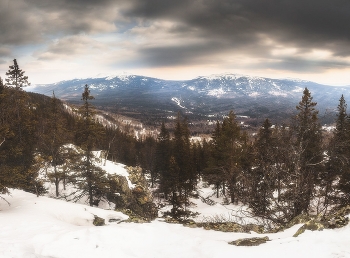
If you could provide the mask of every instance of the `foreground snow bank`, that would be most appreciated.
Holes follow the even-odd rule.
[[[11,197],[5,196],[12,206],[7,205],[4,201],[0,201],[0,257],[62,257],[67,258],[88,257],[144,257],[168,258],[177,257],[187,258],[240,257],[294,257],[350,257],[350,227],[334,230],[325,230],[321,232],[314,232],[308,231],[296,238],[292,237],[299,225],[278,234],[266,234],[272,241],[257,247],[240,247],[228,245],[228,242],[241,238],[259,236],[255,234],[228,233],[213,231],[207,231],[201,228],[192,229],[178,225],[165,223],[159,220],[146,224],[140,224],[108,222],[109,219],[122,220],[128,218],[122,213],[94,208],[79,204],[75,204],[44,197],[38,197],[22,191],[13,190]],[[96,227],[92,225],[94,215],[105,218],[107,225],[102,227]]]

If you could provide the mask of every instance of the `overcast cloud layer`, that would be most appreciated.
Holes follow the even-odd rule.
[[[290,1],[280,0],[119,0],[1,0],[0,5],[0,74],[2,78],[14,58],[18,59],[20,65],[35,83],[50,82],[78,77],[90,77],[102,73],[117,73],[123,71],[163,78],[181,79],[214,73],[243,73],[253,75],[276,77],[292,76],[332,84],[350,84],[350,2],[343,0],[296,0]]]

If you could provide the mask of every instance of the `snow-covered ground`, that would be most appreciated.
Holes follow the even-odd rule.
[[[18,190],[11,190],[11,196],[0,195],[10,202],[10,206],[0,198],[0,258],[42,258],[46,257],[65,258],[106,258],[110,257],[127,258],[131,257],[150,258],[204,258],[227,257],[276,257],[280,258],[297,257],[350,257],[350,225],[340,229],[319,231],[315,232],[307,231],[296,238],[292,236],[301,225],[297,225],[283,232],[274,234],[240,233],[228,233],[198,228],[190,228],[177,224],[169,224],[160,218],[150,223],[140,224],[121,222],[129,217],[116,211],[106,209],[112,206],[106,205],[101,206],[105,209],[91,207],[80,203],[72,203],[47,197],[40,197]],[[223,198],[215,198],[215,191],[210,187],[200,182],[198,193],[203,199],[191,199],[192,204],[190,211],[201,213],[194,219],[198,222],[214,221],[219,218],[228,221],[234,221],[244,223],[255,222],[245,217],[243,221],[239,221],[235,215],[243,216],[245,208],[232,205],[222,205]],[[123,175],[127,178],[130,187],[134,187],[128,177],[128,172],[123,165],[101,159],[97,162],[107,173]],[[271,241],[256,247],[239,247],[227,244],[240,238],[259,237],[268,236]],[[93,225],[95,215],[105,219],[106,225],[98,227]],[[54,190],[53,186],[46,183],[49,191],[49,196],[53,196]],[[202,201],[207,197],[212,200],[211,206]],[[95,153],[96,157],[100,157],[100,153]],[[171,208],[167,205],[163,210]]]
[[[206,230],[199,228],[192,229],[176,224],[167,224],[160,219],[144,224],[109,222],[109,219],[120,220],[127,219],[126,215],[118,212],[89,207],[85,205],[69,203],[64,201],[45,197],[37,197],[32,194],[17,190],[13,190],[11,196],[5,196],[12,206],[8,206],[4,201],[0,201],[0,257],[23,257],[27,258],[42,257],[85,257],[120,257],[124,258],[133,257],[151,258],[191,257],[195,258],[230,257],[329,257],[350,257],[350,226],[334,230],[325,230],[318,232],[307,231],[296,238],[292,237],[300,225],[276,234],[265,234],[272,240],[267,243],[256,247],[240,247],[229,245],[228,242],[245,237],[261,236],[257,234],[228,233]],[[93,226],[92,222],[95,215],[105,218],[107,225],[99,227]]]

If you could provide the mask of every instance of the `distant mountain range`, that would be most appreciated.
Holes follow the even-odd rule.
[[[162,118],[176,115],[179,111],[191,118],[205,119],[218,117],[226,114],[233,109],[237,115],[246,116],[253,118],[267,118],[282,120],[291,115],[302,96],[305,86],[310,90],[320,112],[320,116],[326,123],[333,119],[341,94],[344,94],[346,100],[350,98],[350,87],[338,87],[323,85],[308,81],[288,79],[274,79],[258,77],[253,77],[231,74],[200,77],[190,80],[164,80],[136,75],[81,79],[57,82],[53,84],[37,85],[27,90],[51,96],[54,90],[56,97],[72,103],[81,103],[80,99],[85,84],[89,85],[91,93],[95,98],[93,104],[101,108],[107,109],[145,120],[153,118]]]

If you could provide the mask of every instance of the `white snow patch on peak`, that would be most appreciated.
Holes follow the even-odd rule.
[[[123,81],[125,81],[129,80],[132,75],[126,72],[123,72],[119,73],[112,74],[105,76],[106,78],[106,80],[111,80],[117,78],[118,78]]]
[[[301,87],[297,87],[293,90],[291,91],[293,92],[303,92],[304,89]]]
[[[277,90],[281,90],[280,85],[279,85],[274,82],[272,82],[272,84]]]
[[[300,79],[291,77],[285,77],[287,78],[282,78],[279,80],[287,80],[299,83],[307,83],[311,81],[309,81]]]
[[[261,77],[255,77],[246,75],[238,74],[225,73],[223,74],[215,74],[207,76],[200,76],[196,78],[199,79],[216,80],[220,79],[235,80],[240,78],[261,79]]]
[[[226,92],[221,88],[217,89],[209,90],[207,94],[207,95],[212,96],[220,96],[225,94]]]
[[[269,94],[276,96],[281,96],[285,97],[288,95],[286,93],[278,91],[269,91]]]
[[[175,97],[174,96],[171,100],[176,103],[179,107],[184,108],[185,108],[185,107],[181,105],[181,100]]]

